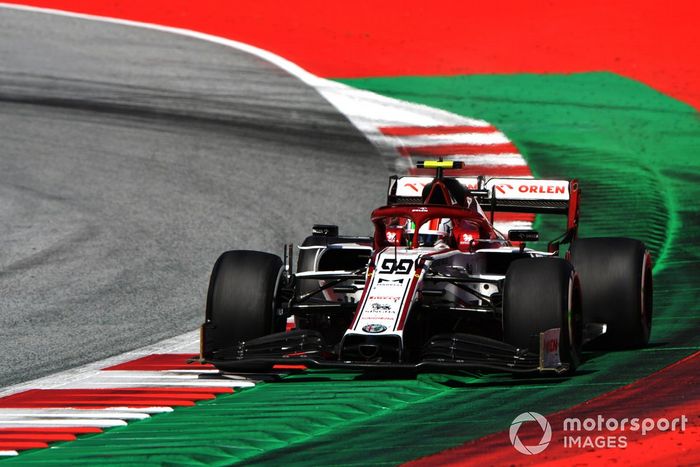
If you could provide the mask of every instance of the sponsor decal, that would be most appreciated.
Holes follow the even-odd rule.
[[[387,231],[386,233],[386,237],[387,241],[391,243],[395,243],[397,235],[396,232],[391,231]]]
[[[384,311],[391,311],[392,307],[388,304],[378,303],[373,303],[371,306],[371,311],[377,312]]]
[[[403,284],[404,280],[403,278],[397,279],[389,279],[379,278],[378,280],[378,284],[380,284],[392,286],[400,286]]]
[[[409,176],[401,178],[397,187],[397,195],[402,196],[419,196],[422,192],[425,186],[433,180],[429,177],[413,177]],[[477,182],[475,178],[469,178],[459,177],[458,180],[464,186],[469,189],[477,189]]]
[[[383,325],[379,324],[369,324],[362,327],[362,331],[369,333],[381,333],[387,330],[387,327]]]
[[[487,188],[492,187],[497,197],[502,198],[525,199],[557,199],[564,200],[568,199],[568,181],[558,180],[540,180],[522,181],[518,182],[503,180],[493,180],[487,183]]]
[[[367,301],[383,301],[390,300],[395,302],[399,300],[400,300],[401,297],[395,296],[369,296]]]
[[[564,194],[566,189],[562,186],[558,186],[546,185],[547,186],[539,185],[520,185],[517,190],[522,193],[527,193],[550,194]]]
[[[422,189],[424,188],[426,184],[422,183],[405,183],[402,187],[408,188],[416,192],[417,193],[422,193]]]
[[[509,184],[499,184],[495,186],[495,189],[502,194],[506,194],[508,192],[505,190],[513,190],[513,186]]]
[[[460,240],[461,243],[466,243],[468,244],[474,240],[473,236],[472,235],[467,233],[463,233]]]
[[[495,190],[504,195],[516,190],[520,193],[547,194],[566,194],[566,187],[562,185],[540,184],[522,184],[517,186],[517,188],[510,184],[503,183],[495,185]]]
[[[561,360],[559,351],[560,333],[560,328],[553,328],[542,333],[542,365],[546,368],[555,368],[561,365]]]

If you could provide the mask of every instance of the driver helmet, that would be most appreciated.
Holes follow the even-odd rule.
[[[426,222],[419,228],[419,246],[426,247],[439,246],[440,244],[445,245],[452,231],[452,223],[451,219],[437,218]],[[412,241],[415,230],[415,222],[408,220],[405,231],[406,235],[406,241],[409,245]]]

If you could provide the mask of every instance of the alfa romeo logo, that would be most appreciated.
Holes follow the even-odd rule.
[[[379,324],[368,324],[362,328],[363,331],[369,333],[381,333],[387,330],[387,327],[383,325]]]
[[[511,424],[509,432],[510,440],[515,449],[525,455],[532,455],[539,454],[547,448],[551,440],[552,436],[551,426],[545,417],[538,413],[534,412],[525,412],[516,417]],[[531,446],[525,446],[519,438],[518,433],[520,427],[524,422],[537,422],[543,431],[543,434],[539,444]]]

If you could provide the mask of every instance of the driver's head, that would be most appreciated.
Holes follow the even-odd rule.
[[[432,219],[424,223],[419,230],[419,246],[423,246],[430,247],[434,246],[439,242],[446,242],[452,230],[452,221],[449,219],[436,218],[438,219]],[[409,245],[412,240],[415,229],[415,223],[409,220],[406,225],[406,240]]]

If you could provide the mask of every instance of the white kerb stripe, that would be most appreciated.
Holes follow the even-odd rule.
[[[171,412],[175,410],[171,407],[163,406],[165,407],[152,406],[154,407],[137,407],[139,408],[131,407],[111,407],[108,409],[95,409],[98,410],[113,410],[121,412],[132,412],[149,414],[164,413]],[[79,410],[85,410],[83,409],[76,409]]]
[[[53,408],[47,408],[35,409],[0,409],[0,418],[5,420],[10,419],[22,418],[26,419],[43,418],[75,418],[108,419],[135,420],[149,418],[151,415],[141,412],[129,412],[106,409],[85,409],[63,408],[59,409]]]
[[[463,133],[451,134],[429,135],[401,136],[390,136],[397,140],[396,146],[412,147],[417,146],[435,146],[440,145],[463,144],[488,145],[493,144],[506,144],[511,142],[502,132],[494,132],[492,133]]]
[[[126,426],[128,423],[122,420],[110,419],[47,419],[25,420],[17,420],[0,418],[0,428],[38,427],[93,427],[102,428],[118,426]]]
[[[251,381],[220,380],[208,381],[204,380],[196,381],[175,381],[151,380],[142,378],[132,380],[126,379],[119,381],[111,379],[94,379],[94,380],[69,383],[60,386],[61,389],[93,389],[126,388],[142,388],[159,387],[165,389],[169,388],[188,387],[205,388],[209,387],[214,388],[245,388],[255,386],[255,382]]]

